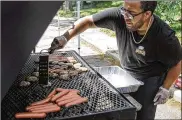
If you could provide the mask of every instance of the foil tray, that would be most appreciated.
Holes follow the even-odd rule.
[[[111,84],[116,88],[122,93],[127,93],[136,92],[138,90],[139,86],[144,85],[144,83],[138,80],[137,80],[130,75],[124,70],[118,66],[106,66],[102,67],[94,67],[95,70],[102,76]]]

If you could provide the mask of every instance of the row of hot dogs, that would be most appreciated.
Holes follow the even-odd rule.
[[[26,107],[26,111],[28,112],[24,112],[15,114],[15,118],[45,118],[47,113],[54,112],[59,112],[63,106],[65,107],[69,107],[75,105],[82,104],[80,103],[88,102],[88,98],[84,97],[82,97],[78,94],[80,94],[80,91],[75,89],[70,89],[56,88],[44,99],[33,103]]]

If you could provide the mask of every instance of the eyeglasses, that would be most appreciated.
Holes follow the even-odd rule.
[[[127,16],[130,20],[133,20],[135,16],[137,16],[145,12],[146,11],[143,11],[137,14],[133,14],[129,11],[127,10],[123,7],[121,7],[121,13],[123,16]]]

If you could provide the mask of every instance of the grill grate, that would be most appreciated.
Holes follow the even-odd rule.
[[[86,103],[75,106],[68,108],[62,108],[61,112],[51,113],[47,114],[46,120],[47,119],[54,119],[58,118],[60,119],[64,119],[72,117],[95,114],[101,112],[106,112],[114,110],[119,110],[132,109],[133,107],[127,100],[112,87],[103,78],[99,77],[97,73],[81,58],[79,56],[75,51],[68,51],[66,52],[58,52],[53,54],[58,55],[59,55],[67,57],[73,57],[84,66],[88,68],[90,70],[89,71],[81,74],[67,81],[63,81],[58,79],[49,79],[52,85],[51,86],[46,88],[41,86],[37,83],[32,83],[30,86],[26,87],[19,87],[19,83],[26,77],[31,74],[36,66],[35,62],[34,61],[39,59],[39,54],[32,54],[27,61],[17,77],[17,80],[15,80],[12,86],[2,101],[2,118],[10,120],[15,120],[14,116],[17,112],[21,112],[25,111],[25,107],[29,105],[31,103],[40,100],[44,98],[55,88],[61,87],[62,88],[76,89],[80,90],[81,94],[79,94],[83,97],[87,97],[89,101]]]

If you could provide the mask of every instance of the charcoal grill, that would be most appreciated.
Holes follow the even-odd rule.
[[[83,120],[87,119],[88,120],[113,120],[130,119],[134,119],[136,112],[136,108],[121,94],[109,83],[99,74],[91,67],[74,51],[68,51],[64,52],[56,52],[53,54],[68,57],[73,57],[85,67],[86,67],[90,70],[83,73],[70,79],[70,80],[66,81],[55,79],[50,78],[51,86],[49,87],[43,87],[36,82],[32,83],[29,87],[19,87],[20,82],[23,80],[33,72],[34,68],[38,66],[34,61],[38,60],[41,54],[35,53],[37,54],[31,54],[24,66],[20,71],[16,79],[12,85],[2,101],[2,111],[1,115],[3,120],[15,120],[14,115],[19,112],[24,112],[26,107],[31,103],[41,100],[47,96],[53,89],[59,87],[67,89],[76,89],[80,90],[82,97],[87,97],[89,101],[86,103],[74,106],[67,108],[62,108],[61,112],[51,113],[47,114],[46,120],[68,120],[74,119]]]

